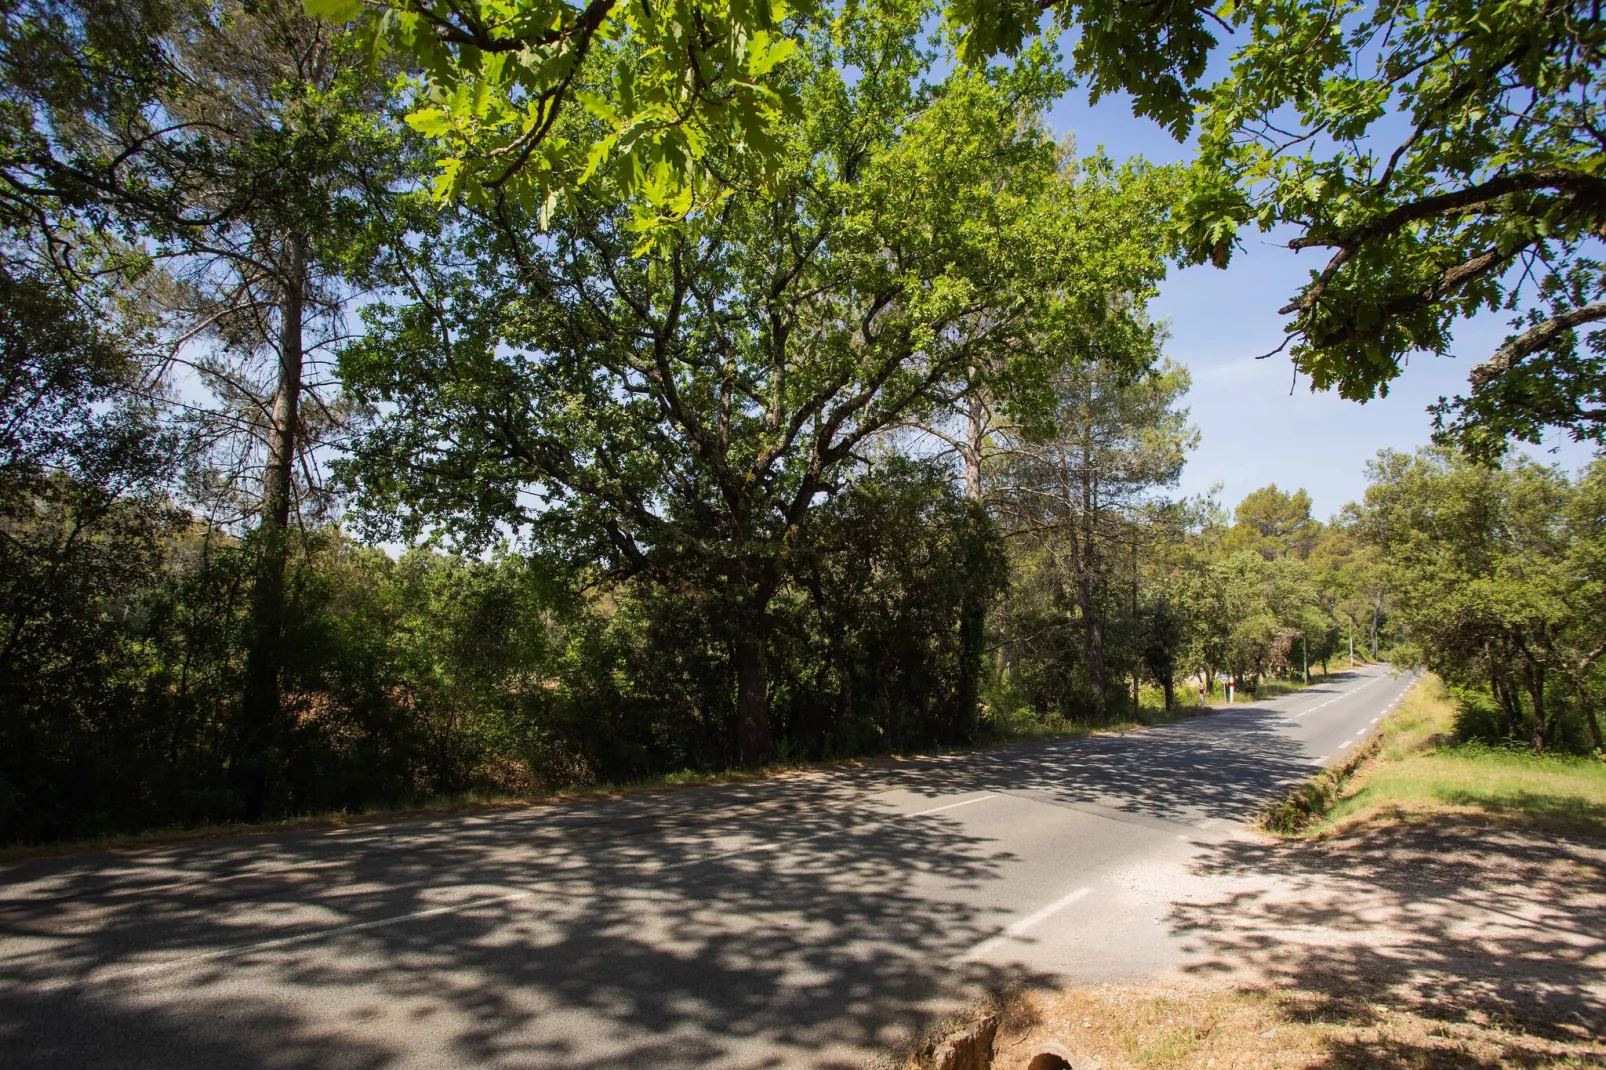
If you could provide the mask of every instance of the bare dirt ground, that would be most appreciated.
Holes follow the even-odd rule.
[[[1189,939],[1189,959],[1179,971],[1150,983],[1025,991],[1008,1002],[993,1065],[1000,1070],[1024,1069],[1034,1053],[1055,1042],[1071,1053],[1077,1070],[1096,1062],[1103,1067],[1493,1067],[1606,1066],[1606,844],[1456,820],[1362,824],[1317,841],[1291,842],[1245,837],[1218,847],[1199,864],[1176,900],[1169,922]]]

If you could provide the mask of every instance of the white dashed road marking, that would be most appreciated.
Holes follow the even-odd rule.
[[[955,964],[986,955],[1012,938],[1017,936],[1066,907],[1075,903],[1091,893],[1090,887],[1081,887],[1040,909],[1012,923],[1002,933],[981,942],[950,960]]]
[[[1326,701],[1293,715],[1285,720],[1291,722],[1323,708],[1348,696],[1358,692],[1386,678],[1378,676],[1361,685],[1339,693]]]
[[[965,800],[911,813],[905,816],[911,817],[927,815],[973,804],[997,797],[996,793],[990,793],[978,797]]]

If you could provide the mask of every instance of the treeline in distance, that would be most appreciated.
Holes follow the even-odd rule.
[[[1089,26],[1065,56],[1015,13],[887,0],[865,6],[574,6],[555,0],[370,5],[347,0],[16,0],[0,13],[0,842],[35,841],[383,804],[475,791],[523,793],[679,773],[945,746],[1128,717],[1132,707],[1189,705],[1188,682],[1231,677],[1241,689],[1389,647],[1425,662],[1499,707],[1473,728],[1538,747],[1595,745],[1586,564],[1592,480],[1501,461],[1506,444],[1556,427],[1593,439],[1600,356],[1575,330],[1596,318],[1599,154],[1591,155],[1597,25],[1510,9],[1535,42],[1522,65],[1504,59],[1512,27],[1450,11],[1417,12],[1376,71],[1354,72],[1395,17],[1380,7],[1323,50],[1320,8],[1240,6],[1226,17],[1249,33],[1230,79],[1202,87],[1211,19],[1187,6],[1145,22],[1116,4],[1049,5],[1052,19]],[[1173,263],[1229,264],[1240,228],[1290,226],[1333,258],[1288,305],[1290,355],[1315,386],[1363,399],[1384,390],[1410,352],[1447,352],[1452,321],[1487,304],[1521,314],[1521,331],[1438,410],[1440,452],[1379,461],[1367,502],[1322,525],[1303,492],[1257,490],[1232,512],[1174,493],[1195,436],[1185,406],[1188,379],[1147,308]],[[1108,158],[1053,139],[1042,117],[1080,78],[1182,136],[1199,122],[1199,160],[1186,167]],[[1326,162],[1264,145],[1263,122],[1292,102],[1308,127],[1341,135]],[[1384,173],[1363,138],[1383,97],[1420,118]],[[1389,488],[1407,480],[1423,494],[1451,480],[1467,550],[1435,528],[1449,513],[1401,507]],[[1512,580],[1542,546],[1556,563],[1545,583]],[[1503,609],[1474,614],[1467,583],[1491,584]],[[1341,67],[1369,93],[1313,91]],[[1569,102],[1505,107],[1539,83]],[[1399,73],[1414,55],[1450,87]],[[1474,131],[1441,121],[1485,101]],[[1256,79],[1293,63],[1307,79]]]

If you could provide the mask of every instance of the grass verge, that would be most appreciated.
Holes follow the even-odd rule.
[[[1261,829],[1280,834],[1326,834],[1354,824],[1371,821],[1452,820],[1494,823],[1558,834],[1606,838],[1606,763],[1597,758],[1534,754],[1526,750],[1456,742],[1453,727],[1457,708],[1441,681],[1429,675],[1414,688],[1359,752],[1341,765],[1329,768],[1269,808],[1260,818]]]

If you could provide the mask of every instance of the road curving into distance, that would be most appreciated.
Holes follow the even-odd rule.
[[[940,1014],[994,986],[1033,976],[1095,981],[1139,978],[1179,965],[1189,953],[1189,935],[1167,909],[1175,887],[1269,798],[1355,747],[1415,682],[1411,676],[1371,666],[1291,696],[1137,732],[592,801],[370,823],[346,828],[243,836],[25,861],[0,867],[0,1067],[544,1068],[853,1066],[915,1038]]]

